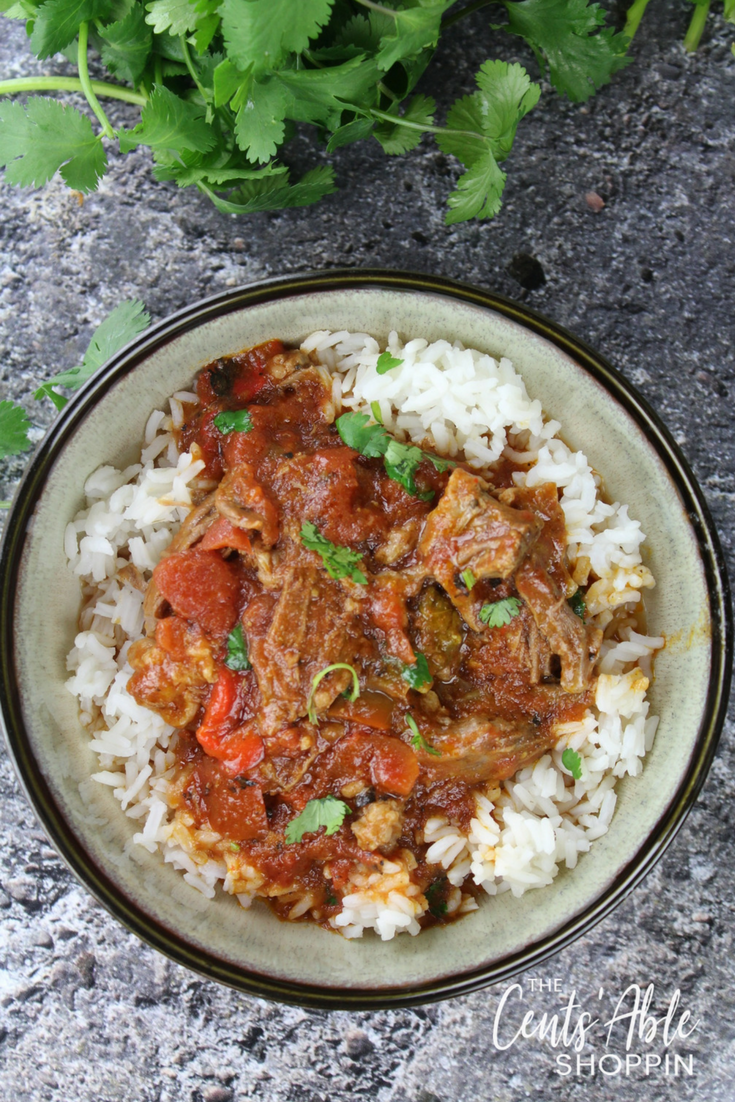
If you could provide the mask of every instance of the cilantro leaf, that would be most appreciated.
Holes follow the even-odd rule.
[[[188,32],[194,31],[201,16],[197,10],[196,0],[154,0],[145,5],[147,13],[145,20],[157,35],[166,32],[173,36],[180,36]]]
[[[36,13],[31,36],[31,47],[35,55],[42,60],[62,51],[76,38],[81,22],[107,17],[111,12],[111,0],[45,0]]]
[[[382,426],[369,424],[370,419],[368,415],[360,412],[349,412],[340,416],[335,423],[340,436],[345,444],[367,457],[377,458],[385,455],[391,438]]]
[[[249,432],[253,428],[251,415],[247,409],[242,410],[221,412],[214,417],[213,421],[218,430],[223,434],[228,434],[234,431],[245,433]]]
[[[429,904],[429,912],[436,917],[440,917],[447,912],[448,906],[446,900],[441,898],[446,892],[448,885],[448,879],[445,875],[428,885],[424,891],[425,898]]]
[[[266,162],[275,155],[278,145],[283,141],[285,130],[285,116],[287,105],[287,95],[277,80],[272,80],[262,83],[256,82],[252,85],[247,99],[240,108],[236,118],[235,133],[238,145],[248,156],[252,162]]]
[[[336,149],[368,137],[373,130],[374,124],[372,119],[366,118],[358,118],[339,127],[331,136],[327,145],[328,152],[332,152]]]
[[[285,834],[286,842],[292,844],[301,842],[305,833],[314,833],[324,826],[326,836],[334,835],[342,824],[346,816],[352,813],[349,805],[333,796],[329,795],[323,798],[309,800],[303,810],[293,819],[287,825]]]
[[[118,133],[121,151],[128,152],[142,143],[157,151],[164,150],[179,154],[186,150],[205,153],[213,148],[217,140],[214,130],[202,117],[206,111],[204,107],[181,99],[162,84],[156,84],[146,105],[142,110],[141,121],[136,127],[128,131],[123,130]]]
[[[566,748],[562,754],[562,763],[565,768],[569,770],[575,780],[581,779],[582,773],[582,769],[581,758],[579,754],[571,748]]]
[[[411,495],[423,500],[430,500],[434,495],[434,490],[419,491],[415,483],[415,474],[421,462],[426,458],[424,453],[418,447],[402,444],[391,438],[384,456],[384,463],[386,471],[390,477],[399,482]]]
[[[305,522],[302,526],[300,535],[302,543],[308,550],[316,551],[321,557],[325,568],[330,577],[336,579],[348,577],[358,584],[367,584],[367,576],[356,567],[362,563],[363,555],[346,547],[337,545],[323,536],[312,522]]]
[[[201,188],[211,199],[217,209],[224,213],[241,214],[303,206],[314,203],[335,191],[334,172],[331,166],[322,165],[310,170],[295,184],[289,184],[287,172],[278,175],[259,173],[257,179],[248,180],[227,198],[220,197],[202,181]]]
[[[238,623],[236,627],[231,631],[226,640],[227,650],[227,654],[225,660],[225,665],[235,671],[241,672],[249,670],[252,667],[248,657],[247,644],[245,637],[242,624]]]
[[[472,589],[476,583],[477,579],[470,569],[462,570],[461,577],[463,582],[468,591]]]
[[[252,65],[255,76],[277,67],[288,52],[301,53],[329,19],[333,0],[274,0],[224,0],[221,6],[222,30],[229,58],[242,70]]]
[[[416,722],[409,713],[405,717],[407,725],[413,734],[411,741],[411,745],[415,750],[424,752],[434,756],[441,756],[440,751],[428,744],[421,733]]]
[[[580,588],[567,601],[573,612],[582,620],[582,624],[586,622],[586,604],[584,596]]]
[[[19,405],[9,400],[2,400],[0,404],[0,460],[27,450],[32,446],[27,434],[30,426],[25,410]]]
[[[488,150],[483,157],[474,162],[467,172],[460,176],[456,190],[450,194],[448,201],[449,211],[445,218],[446,225],[450,225],[476,217],[481,219],[493,217],[502,207],[501,197],[505,185],[506,175],[499,167],[492,153]]]
[[[484,604],[479,613],[479,619],[485,624],[492,628],[501,627],[506,625],[519,614],[522,606],[522,601],[514,597],[509,597],[493,603]]]
[[[361,55],[340,65],[321,69],[282,69],[277,77],[289,95],[287,116],[296,121],[320,123],[334,130],[340,126],[343,112],[347,109],[356,110],[356,102],[367,108],[375,101],[376,85],[380,75],[376,64],[372,61],[364,61]]]
[[[213,69],[213,88],[215,107],[220,107],[229,102],[244,84],[249,85],[251,78],[251,69],[245,72],[240,71],[229,59],[224,59]]]
[[[398,124],[392,124],[385,122],[374,129],[374,136],[380,143],[385,153],[389,155],[400,155],[418,146],[422,136],[420,131]],[[431,98],[419,94],[412,99],[405,110],[402,117],[404,121],[411,122],[426,127],[432,126],[434,122],[435,101]]]
[[[391,14],[396,26],[381,39],[377,60],[381,69],[386,72],[397,62],[404,58],[413,56],[426,48],[433,48],[438,41],[442,14],[455,0],[422,0],[422,5],[406,9],[399,9]]]
[[[378,358],[376,366],[376,372],[380,375],[387,373],[389,371],[402,365],[404,360],[393,357],[388,351],[384,351]]]
[[[373,401],[370,403],[371,407],[371,411],[374,419],[379,425],[383,426],[383,418],[381,409],[380,405],[378,401]]]
[[[401,675],[411,688],[419,691],[426,686],[431,684],[432,678],[426,657],[423,653],[416,651],[416,662],[414,665],[404,664]]]
[[[82,365],[59,373],[45,383],[35,392],[34,396],[37,400],[48,396],[60,410],[68,400],[57,393],[53,388],[59,386],[74,390],[78,389],[105,363],[117,352],[147,328],[150,323],[150,317],[140,300],[127,300],[116,306],[96,329],[84,354]]]
[[[99,32],[102,41],[101,50],[102,61],[112,73],[134,85],[140,81],[153,45],[153,34],[146,22],[144,8],[136,4],[123,19],[105,26]]]
[[[8,184],[41,187],[58,171],[69,186],[83,192],[94,190],[107,165],[107,157],[100,138],[94,134],[89,119],[74,108],[45,97],[31,97],[24,106],[11,100],[0,101],[0,166],[5,166],[5,179]]]
[[[629,63],[630,59],[624,56],[628,43],[626,36],[605,25],[606,13],[600,5],[583,0],[521,0],[511,3],[504,1],[509,21],[504,30],[527,39],[543,71],[548,63],[550,82],[574,102],[586,101],[596,90],[609,81],[614,73]]]

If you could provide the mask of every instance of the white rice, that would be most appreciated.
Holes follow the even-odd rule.
[[[143,633],[142,593],[117,573],[131,561],[147,580],[190,507],[203,462],[176,450],[173,431],[184,422],[184,403],[196,402],[195,394],[184,390],[172,396],[169,413],[153,411],[146,422],[141,462],[121,471],[105,465],[85,482],[86,508],[67,526],[64,544],[70,567],[82,580],[84,603],[79,632],[68,658],[69,690],[78,698],[82,724],[88,728],[100,768],[92,779],[111,788],[126,815],[140,825],[130,844],[161,852],[191,887],[212,898],[218,881],[247,908],[258,891],[263,877],[231,854],[222,862],[202,856],[202,848],[219,839],[213,832],[195,831],[174,820],[167,796],[175,765],[176,732],[155,713],[137,704],[125,688],[133,670],[126,661],[129,644]],[[461,451],[478,473],[504,455],[531,468],[513,476],[520,486],[552,482],[562,491],[560,501],[566,520],[570,569],[578,585],[587,586],[587,612],[593,623],[604,629],[620,608],[634,612],[643,588],[655,584],[640,555],[644,534],[624,503],[607,504],[599,496],[600,480],[581,452],[573,453],[557,435],[561,424],[544,418],[540,402],[530,399],[512,364],[447,341],[402,340],[391,332],[386,349],[403,364],[380,376],[375,367],[382,348],[370,335],[319,331],[308,336],[301,348],[317,354],[331,373],[336,408],[373,411],[393,434],[453,457]],[[498,787],[479,790],[469,834],[441,815],[426,822],[427,861],[449,880],[448,914],[477,908],[474,898],[460,889],[468,875],[491,896],[509,891],[515,896],[553,882],[563,862],[570,869],[609,828],[615,810],[617,778],[638,775],[658,725],[645,698],[653,655],[665,640],[642,635],[628,625],[600,648],[595,704],[582,721],[559,726],[557,747]],[[377,869],[358,867],[333,926],[350,939],[372,928],[386,941],[401,931],[416,935],[429,902],[410,878],[411,856],[405,851]],[[561,761],[565,748],[576,750],[581,760],[581,778],[575,781]],[[310,908],[309,897],[296,900],[289,916],[296,918]]]

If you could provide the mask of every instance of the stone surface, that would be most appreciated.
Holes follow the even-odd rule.
[[[38,194],[2,188],[0,231],[0,396],[24,401],[39,440],[54,411],[30,397],[39,380],[77,363],[93,327],[120,299],[139,295],[157,319],[207,294],[269,275],[342,266],[411,268],[466,280],[528,302],[599,348],[633,381],[668,425],[698,475],[732,565],[735,462],[732,428],[735,147],[735,60],[730,53],[731,31],[717,14],[697,56],[687,57],[680,44],[691,8],[652,0],[634,50],[635,63],[584,107],[549,94],[522,125],[511,159],[505,206],[494,222],[444,226],[443,207],[457,170],[427,139],[408,156],[387,160],[376,146],[350,147],[334,157],[341,193],[314,208],[236,220],[218,215],[197,193],[154,184],[145,152],[115,158],[101,190],[81,204],[57,181]],[[2,1094],[16,1102],[200,1102],[217,1100],[443,1102],[571,1099],[730,1102],[735,1061],[733,930],[735,850],[730,802],[735,796],[733,740],[728,726],[705,789],[674,843],[654,871],[611,916],[543,967],[521,978],[525,1006],[539,1014],[557,1012],[574,989],[584,1010],[607,1018],[628,985],[656,983],[655,1013],[662,1016],[675,989],[700,1026],[676,1051],[693,1059],[694,1075],[631,1064],[631,1075],[560,1076],[550,1039],[522,1038],[505,1050],[494,1044],[492,1028],[506,985],[419,1010],[327,1014],[267,1004],[216,986],[171,964],[121,929],[72,879],[37,826],[4,755],[0,764],[2,851],[0,855],[0,1049]],[[471,75],[488,54],[534,63],[512,39],[492,36],[482,11],[443,44],[423,87],[445,105],[471,88]],[[28,54],[21,26],[3,23],[0,66],[5,77],[42,71]],[[324,157],[309,134],[295,142],[290,157],[299,168]],[[10,496],[25,461],[21,457],[0,466],[0,497]],[[522,1015],[512,990],[497,1041],[506,1045]],[[556,978],[561,992],[531,992],[531,982]],[[604,1056],[604,1036],[598,1032],[583,1056]],[[113,105],[113,121],[133,123],[135,110]],[[610,1051],[624,1054],[622,1027],[615,1028]],[[43,71],[65,71],[64,64],[48,63]],[[636,1038],[631,1055],[647,1051]],[[665,1053],[658,1039],[649,1052]]]

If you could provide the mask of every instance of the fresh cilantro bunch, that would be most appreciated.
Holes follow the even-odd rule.
[[[139,300],[121,302],[96,329],[85,353],[81,365],[59,373],[36,390],[34,397],[38,400],[49,397],[59,411],[67,404],[68,399],[55,389],[59,386],[72,391],[79,389],[108,359],[149,326],[150,317]],[[26,413],[22,406],[9,400],[0,401],[0,459],[26,451],[32,446],[28,433],[31,426]],[[8,508],[10,503],[2,501],[0,508]]]
[[[433,134],[440,148],[465,166],[449,199],[448,223],[493,216],[500,209],[506,176],[500,166],[510,154],[518,123],[537,104],[541,90],[521,65],[490,59],[481,66],[472,89],[451,106],[444,122],[437,121],[432,97],[414,93],[445,28],[485,5],[454,0],[161,0],[0,0],[5,18],[25,20],[32,51],[41,61],[63,52],[78,71],[78,77],[45,77],[0,81],[0,95],[33,91],[81,91],[96,121],[58,100],[34,95],[24,103],[0,99],[0,163],[10,184],[41,187],[58,171],[69,186],[85,193],[94,190],[106,169],[109,149],[125,153],[143,144],[152,151],[155,178],[198,188],[223,212],[239,214],[312,204],[335,190],[334,168],[322,162],[294,181],[287,166],[287,145],[300,125],[316,125],[329,153],[358,140],[375,139],[387,155],[400,155],[417,146],[423,134]],[[523,38],[553,85],[574,100],[586,100],[624,64],[628,38],[607,26],[604,9],[588,0],[503,0],[493,4],[494,30]],[[140,106],[140,123],[129,129],[114,130],[100,102],[107,96]],[[94,52],[113,78],[109,81],[91,81],[87,64]]]

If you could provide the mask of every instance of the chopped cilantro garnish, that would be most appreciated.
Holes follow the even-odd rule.
[[[433,490],[421,491],[415,485],[415,474],[421,462],[427,458],[440,472],[452,465],[452,461],[442,459],[424,451],[413,445],[401,443],[393,438],[380,424],[370,424],[368,415],[360,412],[352,412],[341,415],[335,423],[343,442],[365,456],[373,458],[383,457],[387,474],[405,488],[411,495],[427,501],[433,496]]]
[[[418,447],[402,444],[391,438],[384,456],[385,469],[389,476],[398,482],[413,496],[423,500],[430,500],[434,495],[433,490],[419,491],[415,483],[415,474],[420,464],[426,456]]]
[[[231,842],[229,845],[229,849],[233,852],[238,852],[241,848],[240,844],[235,842]]]
[[[316,690],[322,679],[329,673],[338,669],[345,669],[351,672],[353,679],[353,684],[352,689],[348,696],[349,700],[354,702],[360,695],[360,688],[358,675],[354,667],[346,663],[337,663],[327,666],[322,670],[313,678],[311,688],[307,702],[307,714],[311,723],[317,723],[317,717],[313,702],[313,698]]]
[[[288,823],[285,834],[286,842],[290,844],[302,842],[304,834],[317,832],[323,825],[326,835],[333,835],[341,826],[347,814],[352,813],[349,805],[333,796],[329,795],[323,798],[309,800],[301,813]]]
[[[519,614],[522,604],[520,599],[513,597],[509,597],[493,603],[483,604],[479,614],[480,621],[492,628],[500,627],[506,625]]]
[[[379,425],[383,426],[383,418],[381,408],[379,402],[377,400],[370,402],[371,411],[374,419]]]
[[[404,664],[401,676],[412,688],[418,690],[431,683],[432,679],[427,660],[424,654],[416,651],[416,661],[414,665]]]
[[[586,609],[586,604],[584,596],[580,588],[568,599],[568,603],[574,613],[585,623]]]
[[[569,770],[575,780],[579,780],[582,775],[582,771],[581,758],[579,754],[571,748],[566,748],[562,754],[562,763],[565,768]]]
[[[336,906],[338,903],[338,899],[335,895],[328,891],[325,896],[325,903],[329,906]]]
[[[344,443],[364,456],[371,458],[378,458],[385,455],[391,438],[382,425],[369,423],[370,419],[367,414],[355,411],[342,414],[335,422],[338,432]]]
[[[447,877],[442,877],[432,882],[424,891],[425,898],[429,904],[429,912],[436,917],[439,917],[447,912],[447,902],[438,897],[446,891]]]
[[[23,408],[9,400],[0,401],[0,459],[28,449],[32,445],[27,434],[30,427],[30,423]]]
[[[253,428],[250,412],[246,409],[241,410],[222,412],[216,415],[213,420],[215,425],[220,432],[224,434],[228,434],[233,431],[240,432],[248,432]]]
[[[321,556],[324,567],[331,578],[338,579],[344,577],[349,577],[355,582],[363,585],[367,584],[367,576],[356,567],[362,560],[362,555],[346,547],[335,544],[322,535],[312,522],[305,522],[302,526],[300,535],[303,545],[308,549],[316,552]]]
[[[227,653],[224,664],[233,670],[242,672],[251,669],[251,664],[248,657],[247,644],[244,634],[242,624],[238,623],[235,628],[231,631],[227,638]]]
[[[473,573],[470,569],[467,569],[462,572],[461,577],[464,584],[469,591],[473,588],[477,580]]]
[[[413,735],[411,742],[411,746],[416,750],[420,750],[435,756],[441,756],[441,752],[428,744],[421,733],[415,721],[411,715],[406,715],[406,722]]]
[[[376,371],[379,375],[383,375],[389,371],[402,365],[404,360],[393,357],[390,352],[384,351],[378,358],[376,366]]]

